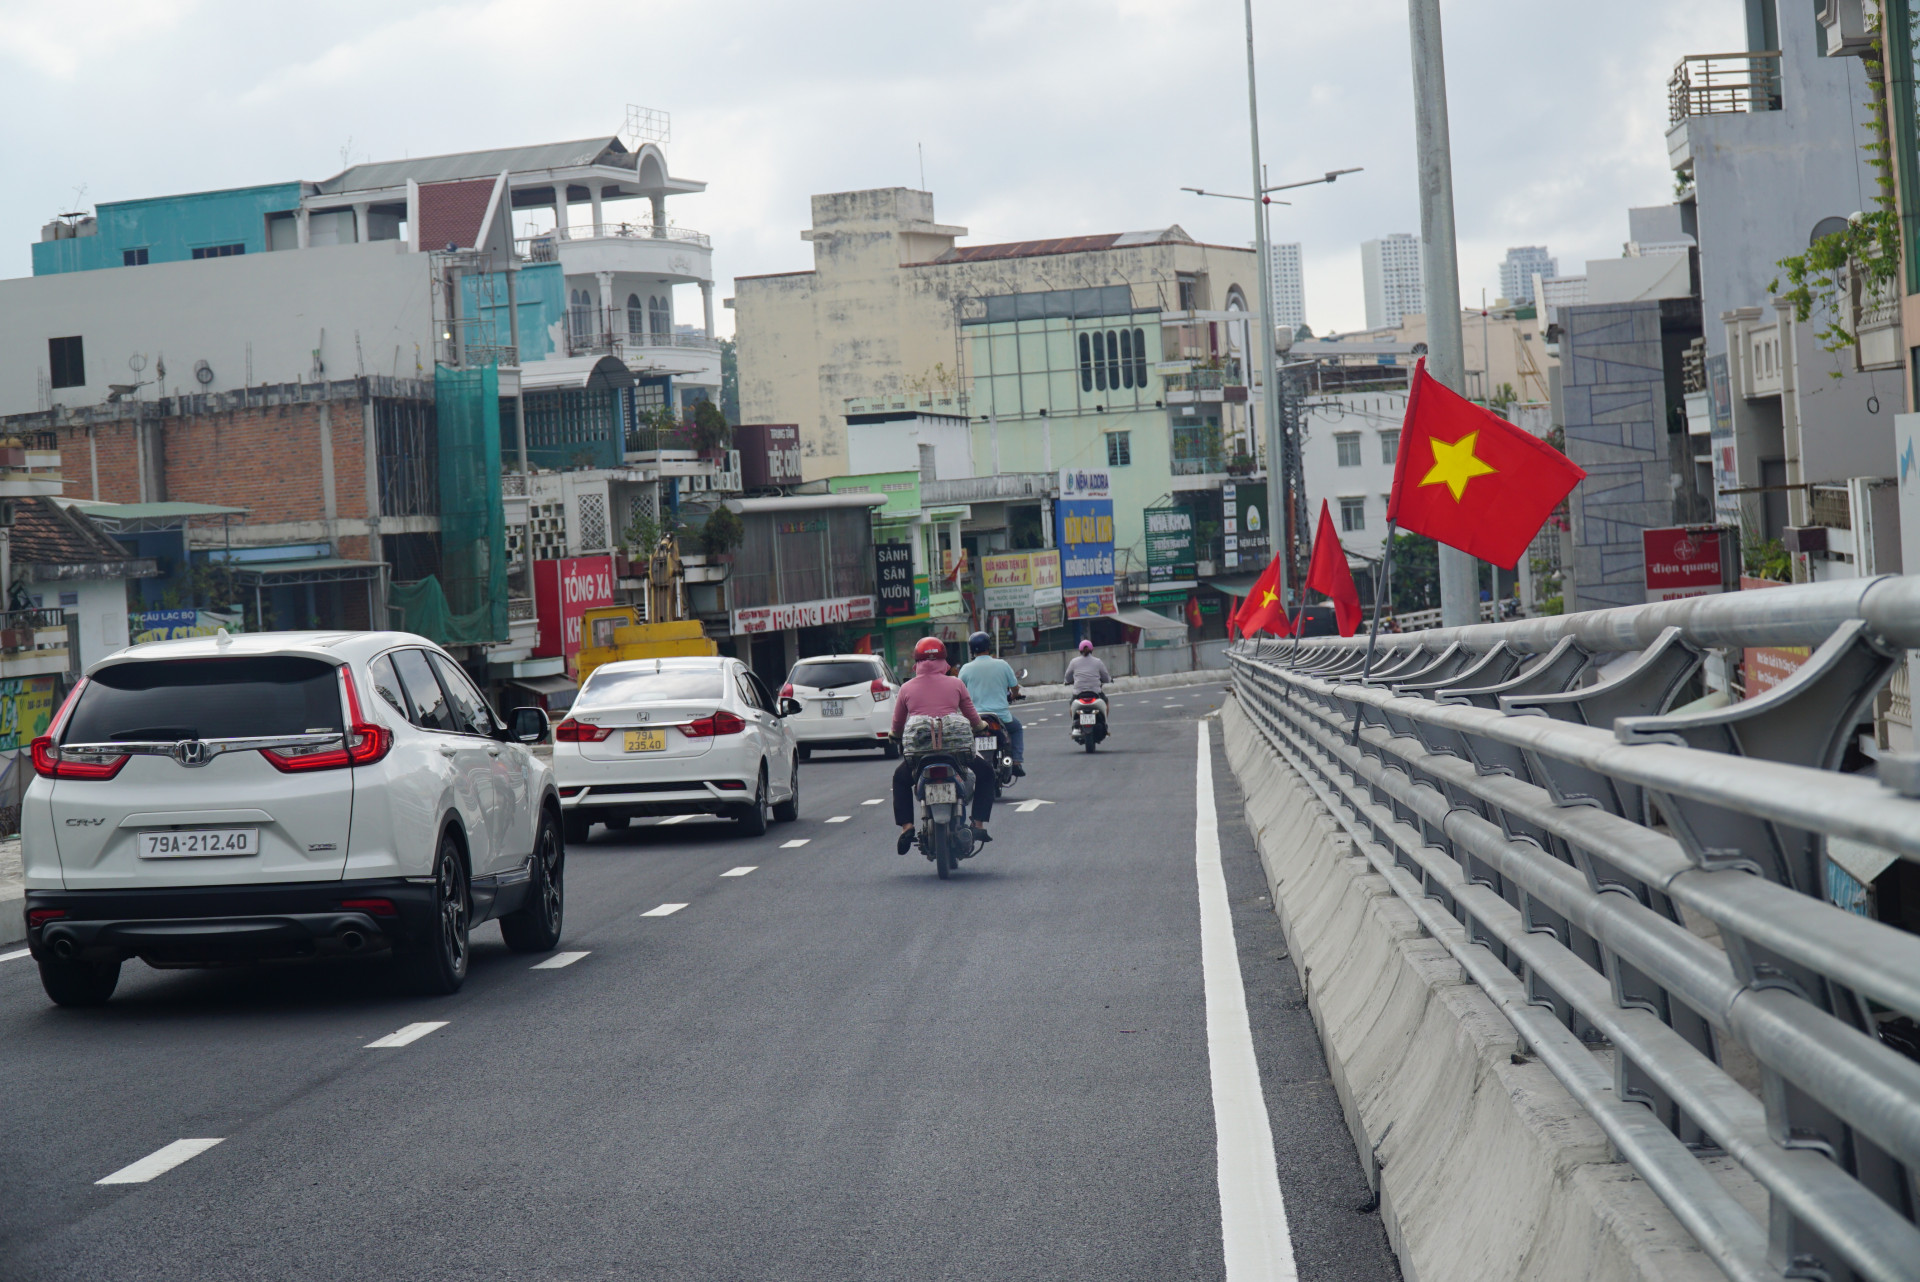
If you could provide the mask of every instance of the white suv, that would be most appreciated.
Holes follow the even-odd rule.
[[[882,660],[872,655],[849,654],[805,658],[795,664],[781,693],[799,705],[790,720],[803,760],[815,749],[879,749],[890,760],[900,752],[890,736],[896,689]]]
[[[504,725],[449,654],[417,635],[384,633],[275,633],[148,643],[112,654],[77,684],[31,752],[36,776],[21,802],[28,941],[49,997],[64,1005],[98,1004],[111,997],[124,959],[135,956],[161,968],[390,949],[419,990],[450,994],[466,977],[470,926],[496,918],[511,949],[543,952],[558,944],[563,916],[564,854],[557,795],[548,768],[524,746],[545,737],[545,714],[522,708]]]

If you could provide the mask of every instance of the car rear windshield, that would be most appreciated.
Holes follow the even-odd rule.
[[[344,727],[339,681],[334,666],[314,659],[277,656],[126,663],[101,669],[87,682],[62,739],[68,743],[229,738],[341,731]]]
[[[704,668],[631,671],[596,671],[582,689],[573,706],[575,711],[614,705],[695,701],[720,701],[724,695],[721,670]]]
[[[846,686],[869,684],[879,674],[873,664],[865,661],[830,661],[799,664],[793,669],[790,680],[794,685],[817,689],[833,689]]]

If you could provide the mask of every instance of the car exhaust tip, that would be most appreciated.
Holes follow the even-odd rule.
[[[365,936],[358,930],[348,929],[340,932],[338,938],[341,945],[349,952],[359,950],[366,942]]]
[[[74,958],[78,952],[78,948],[71,938],[62,937],[51,941],[51,949],[56,957],[65,960]]]

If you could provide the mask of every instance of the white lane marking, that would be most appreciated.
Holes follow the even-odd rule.
[[[223,1142],[221,1138],[193,1138],[176,1140],[151,1154],[96,1181],[97,1185],[125,1184],[146,1182]]]
[[[447,1025],[448,1021],[428,1021],[409,1024],[391,1034],[366,1044],[366,1048],[392,1048],[403,1047]]]
[[[827,818],[824,822],[830,824],[844,823],[850,820],[851,816],[847,815],[835,815]]]
[[[531,969],[557,969],[566,967],[589,955],[589,950],[559,952],[542,961],[535,964]]]
[[[12,960],[30,955],[30,950],[26,949],[21,949],[16,951],[4,953],[0,953],[0,962]]]
[[[870,806],[884,804],[885,798],[877,798],[862,801],[862,805]]]
[[[696,816],[688,814],[679,814],[666,817],[661,819],[656,826],[667,826],[682,823]]]
[[[809,844],[810,839],[803,838],[790,840],[783,843],[780,848],[785,849],[797,848]]]
[[[1040,806],[1048,804],[1055,804],[1050,801],[1042,799],[1030,799],[1019,802],[1015,807],[1016,813],[1031,813],[1037,810]]]
[[[739,866],[722,873],[721,876],[726,877],[744,877],[757,869],[757,866]]]
[[[1227,1282],[1297,1282],[1298,1276],[1277,1171],[1272,1134],[1253,1045],[1222,863],[1213,786],[1209,725],[1199,722],[1196,772],[1196,860],[1208,1042],[1217,1149],[1217,1175]]]
[[[684,903],[664,903],[641,914],[642,917],[662,917],[669,916],[688,906]]]

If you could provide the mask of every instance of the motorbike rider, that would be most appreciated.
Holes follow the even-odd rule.
[[[1093,643],[1086,638],[1079,642],[1077,656],[1066,665],[1064,678],[1076,695],[1089,692],[1098,696],[1098,709],[1103,716],[1108,716],[1108,706],[1101,689],[1113,679],[1103,661],[1093,654]]]
[[[944,642],[935,637],[925,637],[914,648],[915,676],[902,684],[896,694],[891,735],[899,741],[910,715],[945,716],[957,712],[966,717],[978,734],[986,730],[965,683],[950,674]],[[904,757],[894,773],[892,790],[894,819],[900,828],[896,853],[904,855],[911,849],[914,839],[913,785],[916,762]],[[974,775],[972,827],[976,845],[992,840],[987,828],[997,785],[990,765],[974,754],[968,758]]]
[[[959,677],[966,684],[978,713],[995,715],[1007,729],[1011,743],[1014,776],[1023,778],[1024,737],[1022,724],[1010,710],[1010,696],[1020,688],[1018,676],[1009,664],[991,654],[991,639],[985,631],[977,631],[968,639],[972,659],[960,669]]]

